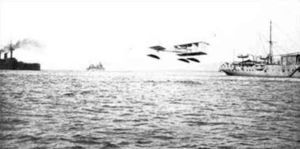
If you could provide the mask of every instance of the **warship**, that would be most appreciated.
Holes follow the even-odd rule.
[[[0,70],[40,70],[40,64],[38,63],[27,63],[20,61],[13,57],[13,52],[15,49],[13,45],[12,44],[8,44],[10,45],[6,48],[9,50],[0,49]],[[3,52],[4,56],[4,58],[1,57]],[[8,57],[8,55],[10,52],[10,57]]]
[[[266,57],[250,55],[251,54],[244,55],[240,55],[237,57],[243,60],[235,62],[230,63],[226,62],[220,66],[219,71],[223,72],[227,75],[234,76],[243,76],[266,77],[287,77],[300,78],[300,52],[289,53],[285,54],[279,55],[279,57],[275,57],[273,54],[272,28],[272,21],[270,21],[270,27],[269,42],[268,40],[269,46],[269,53]],[[252,57],[252,59],[249,58]]]

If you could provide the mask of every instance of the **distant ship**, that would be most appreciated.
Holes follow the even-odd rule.
[[[269,50],[269,54],[265,57],[255,57],[253,56],[253,60],[249,59],[250,58],[248,57],[253,55],[241,55],[237,57],[242,59],[242,61],[229,63],[225,63],[220,66],[219,71],[223,72],[228,75],[233,76],[248,76],[269,77],[291,77],[300,78],[300,52],[290,53],[280,55],[280,60],[279,58],[276,62],[273,55],[272,45],[273,47],[272,34],[272,22],[270,22],[270,29]]]
[[[10,53],[10,57],[8,59],[8,51],[6,51],[2,49],[0,51],[0,70],[40,70],[40,64],[38,63],[27,63],[19,61],[15,58],[13,56],[13,51],[15,50],[12,45],[11,43],[8,48]],[[4,57],[2,60],[2,53],[4,53]]]
[[[102,66],[101,62],[97,65],[92,64],[86,69],[89,70],[97,70],[104,71],[105,69],[103,65]]]

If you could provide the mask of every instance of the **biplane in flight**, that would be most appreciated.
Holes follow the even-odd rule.
[[[169,50],[164,47],[160,45],[153,46],[149,47],[151,49],[156,51],[157,53],[162,52],[168,52],[176,54],[178,58],[176,59],[178,60],[187,63],[193,62],[200,63],[200,60],[196,57],[203,55],[207,55],[207,53],[202,51],[200,48],[201,47],[205,47],[209,45],[209,43],[201,41],[198,42],[195,42],[183,44],[175,45],[174,44],[173,49],[171,49]],[[160,58],[158,55],[154,54],[150,54],[146,55],[152,58],[157,59],[159,60]]]

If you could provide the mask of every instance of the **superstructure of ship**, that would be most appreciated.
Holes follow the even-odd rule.
[[[299,52],[289,53],[281,55],[280,54],[278,59],[275,59],[273,53],[272,28],[272,23],[270,20],[270,25],[269,48],[269,53],[266,57],[258,56],[254,56],[249,54],[245,55],[240,55],[237,57],[243,60],[235,62],[230,63],[226,62],[220,66],[219,71],[223,72],[227,75],[234,76],[244,76],[267,77],[287,77],[300,78],[300,50]]]
[[[38,63],[27,63],[20,61],[13,57],[13,51],[15,50],[11,43],[8,47],[8,51],[4,50],[5,49],[0,49],[0,70],[40,70],[40,64]],[[8,55],[10,52],[10,57],[8,57]],[[2,59],[2,54],[4,54],[4,56]]]

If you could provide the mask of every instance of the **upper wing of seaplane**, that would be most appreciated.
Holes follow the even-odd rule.
[[[168,52],[176,54],[178,57],[177,61],[178,60],[187,63],[192,62],[190,61],[199,63],[200,61],[196,58],[195,58],[196,56],[207,55],[207,53],[203,51],[202,51],[201,47],[208,46],[209,44],[209,43],[201,41],[197,42],[187,43],[183,44],[175,45],[172,47],[174,48],[168,49],[160,45],[153,46],[149,47],[149,48],[158,52]],[[160,57],[154,54],[149,54],[146,56],[152,57],[150,58],[160,59]]]

